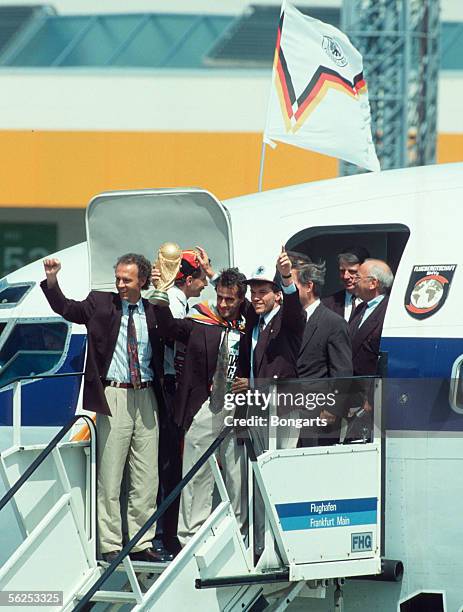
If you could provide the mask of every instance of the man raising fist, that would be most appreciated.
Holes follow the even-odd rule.
[[[60,260],[51,258],[44,260],[46,280],[41,282],[41,287],[52,309],[66,320],[86,325],[88,345],[84,379],[83,408],[97,413],[98,447],[97,468],[98,474],[97,497],[99,551],[104,560],[112,562],[123,546],[119,498],[124,467],[128,456],[130,484],[129,488],[127,518],[129,538],[133,537],[155,511],[158,486],[158,406],[162,405],[163,350],[157,331],[155,309],[148,301],[141,298],[141,289],[147,288],[152,264],[142,255],[130,253],[118,258],[115,267],[115,281],[117,293],[91,291],[85,300],[77,301],[66,298],[59,287],[57,276],[61,268]],[[133,559],[148,561],[165,561],[173,558],[162,551],[153,551],[151,544],[156,529],[154,524],[134,547]]]

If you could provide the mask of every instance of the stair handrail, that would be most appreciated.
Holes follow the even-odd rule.
[[[0,511],[4,508],[30,477],[44,461],[53,450],[69,431],[76,422],[81,419],[85,420],[89,428],[91,439],[96,440],[96,431],[95,424],[92,418],[83,414],[76,415],[65,425],[61,429],[18,479],[15,483],[0,500]],[[17,383],[27,379],[64,377],[65,376],[78,376],[83,374],[83,372],[74,373],[69,373],[50,375],[20,377],[9,382],[8,384]]]
[[[130,553],[132,549],[157,520],[162,516],[185,487],[209,459],[216,450],[235,428],[232,426],[225,426],[221,431],[217,437],[199,459],[177,485],[162,502],[151,517],[147,521],[122,549],[105,570],[100,577],[87,591],[80,599],[73,612],[78,612],[86,610],[86,606],[90,602],[92,597],[113,573],[124,558]]]
[[[48,378],[61,378],[73,376],[82,376],[85,372],[68,372],[64,373],[46,374],[34,375],[20,376],[12,379],[0,384],[0,391],[5,388],[16,383],[28,380],[34,380]]]

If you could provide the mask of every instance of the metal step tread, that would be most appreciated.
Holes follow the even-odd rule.
[[[135,571],[135,572],[142,573],[160,574],[164,572],[167,568],[171,562],[161,563],[157,563],[141,561],[131,561],[131,563]],[[122,572],[126,571],[124,566],[122,562],[116,567],[115,571]],[[109,566],[109,563],[102,561],[98,561],[99,566],[105,569]]]
[[[91,597],[91,601],[100,602],[112,602],[116,603],[120,602],[127,603],[136,603],[137,601],[135,594],[131,591],[127,592],[117,591],[99,590]],[[77,601],[78,600],[84,597],[85,593],[79,593],[76,597]]]

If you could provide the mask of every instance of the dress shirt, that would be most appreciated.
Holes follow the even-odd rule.
[[[307,322],[308,321],[320,303],[320,299],[318,298],[311,304],[305,308],[307,318]]]
[[[305,308],[307,320],[308,321],[310,317],[320,303],[320,299],[316,299],[313,303]],[[283,292],[283,293],[287,294],[291,294],[295,292],[296,291],[296,287],[294,283],[289,284],[291,285],[286,286],[282,286]]]
[[[186,295],[181,289],[174,285],[167,292],[169,300],[169,307],[173,317],[177,319],[182,319],[186,317],[188,310],[188,301]],[[166,344],[164,354],[164,371],[165,375],[170,375],[175,376],[176,372],[174,364],[174,360],[177,342],[175,342],[173,347]]]
[[[355,295],[346,291],[345,292],[344,318],[348,322],[349,322],[353,312],[353,309],[357,307],[363,301],[359,298],[354,296]]]
[[[250,383],[253,387],[254,379],[253,365],[254,361],[254,351],[258,341],[260,333],[259,326],[259,322],[262,318],[264,322],[263,325],[262,332],[266,327],[276,315],[280,309],[280,306],[278,305],[266,314],[260,316],[256,324],[253,329],[252,334],[252,338],[250,362],[251,366],[250,373]]]
[[[125,383],[130,383],[130,373],[127,346],[127,331],[129,312],[129,305],[127,300],[122,300],[122,310],[121,323],[115,348],[107,374],[107,379]],[[141,382],[145,382],[153,380],[154,375],[150,365],[152,354],[152,349],[149,339],[145,312],[141,297],[133,314],[137,338],[138,356],[140,367]]]
[[[385,296],[386,295],[383,294],[379,295],[367,302],[367,305],[363,314],[363,316],[361,321],[359,325],[360,328],[363,324],[381,302],[384,298]]]

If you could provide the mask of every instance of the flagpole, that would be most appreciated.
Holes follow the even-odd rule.
[[[262,143],[261,156],[260,169],[258,183],[258,191],[261,192],[262,190],[263,175],[265,159],[265,146],[266,144],[264,139]]]

